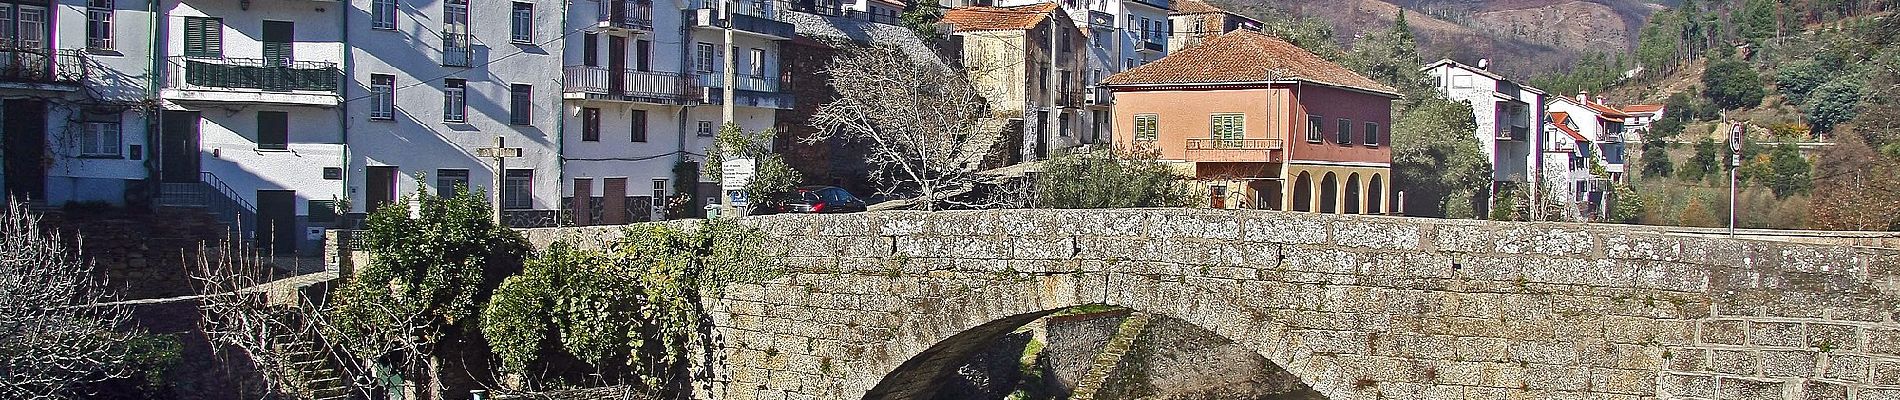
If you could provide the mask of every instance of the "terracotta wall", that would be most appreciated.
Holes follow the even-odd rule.
[[[1311,84],[1296,85],[1292,90],[1302,108],[1295,115],[1300,121],[1296,128],[1299,133],[1290,142],[1289,159],[1321,161],[1374,163],[1385,164],[1390,163],[1391,123],[1391,99],[1383,96]],[[1322,124],[1323,141],[1317,143],[1305,141],[1306,115],[1317,115],[1325,119]],[[1341,117],[1352,121],[1354,143],[1344,144],[1336,142],[1337,122]],[[1373,122],[1379,124],[1379,144],[1375,146],[1364,145],[1365,122]]]
[[[1211,138],[1211,115],[1217,113],[1242,113],[1245,117],[1244,137],[1251,139],[1261,138],[1284,139],[1287,114],[1270,112],[1274,106],[1284,109],[1289,98],[1284,90],[1260,88],[1246,89],[1171,90],[1155,91],[1117,91],[1115,97],[1116,103],[1112,115],[1115,134],[1113,138],[1115,145],[1125,147],[1134,145],[1134,115],[1152,113],[1158,116],[1158,134],[1153,146],[1161,151],[1160,159],[1188,161],[1187,138]]]

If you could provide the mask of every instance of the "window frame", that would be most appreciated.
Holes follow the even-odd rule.
[[[700,137],[711,137],[715,136],[717,131],[711,120],[697,120],[696,135]]]
[[[582,128],[581,137],[581,141],[586,142],[596,142],[600,141],[601,122],[601,109],[593,107],[582,107],[580,116]]]
[[[204,17],[186,16],[184,24],[184,34],[183,53],[186,58],[222,58],[222,36],[224,25],[221,17]],[[200,36],[199,48],[193,50],[190,39],[193,36]]]
[[[1305,140],[1310,143],[1323,143],[1325,134],[1324,129],[1325,121],[1323,116],[1315,114],[1308,114],[1306,119],[1307,121],[1307,131],[1305,135]]]
[[[1233,112],[1209,113],[1209,139],[1223,143],[1228,143],[1245,139],[1245,114]]]
[[[1354,120],[1347,118],[1337,118],[1336,123],[1336,131],[1334,132],[1335,142],[1341,145],[1350,145],[1354,143],[1353,130],[1352,124]]]
[[[696,42],[695,47],[694,70],[698,73],[711,73],[715,71],[717,62],[715,52],[717,48],[712,43],[706,42]]]
[[[535,40],[534,4],[530,2],[513,1],[511,7],[511,42],[518,44],[533,44]]]
[[[79,140],[79,157],[84,158],[124,158],[123,117],[119,112],[95,111],[82,111],[82,129]],[[106,132],[101,130],[110,127],[110,140],[108,144]]]
[[[88,50],[107,51],[114,51],[114,23],[115,5],[113,0],[88,0],[86,7],[86,46]]]
[[[49,30],[53,9],[43,5],[16,4],[12,4],[15,12],[13,22],[17,30],[14,39],[16,47],[30,49],[40,49],[49,47]],[[29,20],[23,17],[27,15],[30,10],[36,19]],[[32,29],[28,29],[28,25],[33,25]]]
[[[510,101],[509,120],[510,125],[525,126],[532,126],[532,84],[509,84]]]
[[[630,142],[640,143],[644,143],[648,142],[648,129],[649,117],[646,110],[636,110],[631,111],[629,119],[630,125]]]
[[[1380,145],[1378,133],[1379,133],[1380,126],[1377,122],[1365,121],[1364,145],[1370,147],[1377,147]]]
[[[396,30],[398,7],[397,0],[371,0],[371,20],[370,29],[375,30],[379,30],[392,31]]]
[[[470,179],[470,170],[463,168],[440,168],[436,170],[436,194],[440,197],[447,198],[455,195],[455,183],[459,183],[461,186],[468,187],[473,192],[472,182]]]
[[[370,74],[371,107],[369,116],[369,120],[392,121],[395,116],[395,76],[391,74]]]
[[[257,112],[255,116],[256,120],[256,146],[258,150],[269,151],[287,151],[289,141],[289,117],[288,112],[263,110]],[[271,136],[266,136],[265,115],[282,116],[282,130]]]
[[[1154,142],[1158,140],[1159,117],[1158,113],[1138,113],[1133,116],[1133,121],[1134,125],[1131,140],[1137,142]]]
[[[467,123],[467,112],[466,108],[467,90],[466,80],[455,78],[444,78],[444,104],[443,121],[449,123]]]
[[[503,172],[502,187],[498,193],[503,194],[499,207],[504,210],[525,210],[533,208],[534,169],[505,169]]]

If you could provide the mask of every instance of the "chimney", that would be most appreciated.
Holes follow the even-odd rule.
[[[1590,102],[1589,97],[1589,91],[1581,91],[1577,94],[1576,98],[1578,102],[1587,104]]]
[[[1490,63],[1488,58],[1483,58],[1478,61],[1477,68],[1481,70],[1488,70]]]

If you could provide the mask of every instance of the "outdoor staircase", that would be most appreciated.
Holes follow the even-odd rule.
[[[1074,400],[1093,400],[1106,385],[1109,378],[1116,370],[1133,345],[1152,320],[1152,313],[1135,312],[1128,315],[1119,325],[1116,332],[1109,341],[1097,354],[1088,371],[1083,375],[1069,399]]]
[[[239,193],[210,172],[200,172],[200,182],[161,182],[157,204],[161,206],[202,209],[230,228],[233,238],[248,239],[256,224],[257,212],[256,207],[249,202]]]
[[[329,353],[318,343],[307,338],[297,337],[302,335],[289,334],[276,337],[284,351],[284,355],[288,358],[287,372],[297,386],[285,390],[295,394],[300,398],[316,400],[343,400],[353,398],[349,385],[333,361]]]

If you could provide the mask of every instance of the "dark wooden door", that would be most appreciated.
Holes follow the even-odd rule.
[[[4,128],[4,167],[5,195],[25,199],[43,200],[44,196],[46,164],[45,156],[47,151],[45,105],[40,100],[24,99],[4,100],[4,122],[0,122],[0,128]]]
[[[296,199],[295,192],[290,190],[257,190],[256,195],[257,217],[258,221],[256,237],[258,250],[271,252],[282,255],[295,255],[298,230],[295,219],[295,207]]]
[[[392,166],[371,166],[366,168],[366,186],[365,190],[366,212],[373,213],[386,204],[393,203],[395,198],[398,167]]]
[[[199,182],[200,166],[199,139],[200,115],[195,111],[177,111],[167,110],[162,115],[163,125],[161,130],[160,169],[161,181],[168,183],[186,183]]]
[[[626,73],[627,69],[627,42],[625,37],[615,36],[609,36],[608,45],[609,91],[615,95],[622,95],[627,93]]]

